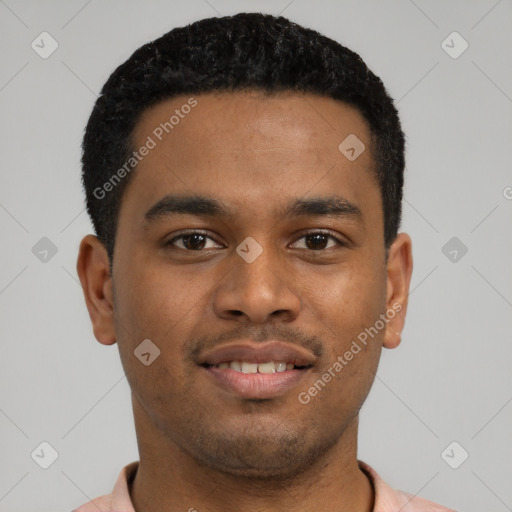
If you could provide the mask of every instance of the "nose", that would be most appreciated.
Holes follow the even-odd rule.
[[[257,258],[250,262],[234,252],[232,256],[231,269],[219,284],[214,295],[214,306],[215,312],[219,317],[232,320],[236,319],[249,323],[262,324],[278,318],[291,323],[299,314],[301,307],[301,299],[297,292],[297,282],[295,282],[293,270],[276,251],[269,248],[264,248]]]

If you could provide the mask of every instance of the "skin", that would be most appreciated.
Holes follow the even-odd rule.
[[[398,347],[405,318],[412,267],[411,237],[401,232],[390,246],[387,261],[383,235],[383,212],[379,187],[374,175],[369,126],[357,110],[339,101],[310,94],[282,93],[269,97],[255,91],[196,95],[198,103],[138,165],[122,197],[111,276],[107,251],[95,236],[89,234],[81,241],[77,266],[96,339],[104,345],[117,344],[130,387],[141,463],[130,491],[137,512],[203,511],[332,511],[371,512],[375,497],[370,481],[357,465],[358,414],[374,380],[382,348]],[[224,392],[192,358],[192,352],[248,338],[260,341],[275,339],[306,347],[314,346],[320,354],[308,374],[294,389],[270,400],[249,400]],[[143,215],[166,194],[200,194],[225,202],[233,214],[222,219],[195,215],[161,216],[147,224]],[[308,390],[350,347],[353,340],[396,303],[403,307],[307,405],[299,402],[297,393]],[[317,216],[285,218],[281,212],[295,198],[327,197],[336,193],[359,207],[362,218]],[[140,147],[157,126],[188,101],[187,95],[162,102],[145,111],[134,130],[134,147]],[[337,148],[351,132],[366,144],[366,150],[352,163]],[[142,365],[132,352],[147,337],[160,349],[160,356],[149,366]],[[264,251],[254,262],[248,264],[235,250],[248,237],[254,238]],[[187,229],[198,229],[209,237],[187,245],[183,238],[164,246]],[[324,230],[347,245],[338,245],[333,238],[323,238],[315,245],[304,235]]]

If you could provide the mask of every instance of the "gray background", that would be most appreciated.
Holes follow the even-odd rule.
[[[403,229],[412,235],[415,262],[408,318],[400,348],[384,351],[377,379],[361,414],[359,458],[371,464],[390,485],[467,512],[512,511],[512,376],[511,367],[512,285],[511,253],[512,177],[510,170],[512,131],[512,4],[511,0],[453,1],[222,1],[26,1],[0,0],[2,65],[0,69],[1,157],[0,219],[3,244],[0,271],[1,350],[0,371],[0,512],[66,511],[111,490],[121,467],[138,458],[129,391],[116,346],[105,347],[94,339],[75,269],[79,240],[92,229],[84,209],[80,180],[80,143],[86,121],[100,88],[113,70],[139,46],[173,28],[201,18],[244,11],[278,13],[321,32],[356,51],[383,80],[399,107],[408,145]],[[43,30],[49,32],[60,46],[48,59],[41,58],[30,46]],[[43,440],[51,444],[60,455],[48,469],[42,469],[30,456]],[[470,44],[459,58],[449,56],[440,44],[455,30]],[[459,247],[456,261],[443,247],[454,236],[469,249],[463,257]],[[58,249],[43,261],[36,242],[47,236]],[[461,462],[464,449],[470,457],[456,469],[449,467]],[[447,39],[454,52],[462,41]],[[453,441],[458,442],[453,451],[442,452]]]

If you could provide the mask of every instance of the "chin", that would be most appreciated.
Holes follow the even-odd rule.
[[[329,450],[336,441],[331,439],[313,438],[297,433],[286,433],[273,431],[267,434],[245,436],[241,434],[228,436],[224,435],[218,436],[210,435],[207,441],[196,445],[196,459],[200,459],[201,463],[208,466],[213,470],[236,478],[266,481],[265,480],[281,481],[290,479],[307,470],[325,453]]]

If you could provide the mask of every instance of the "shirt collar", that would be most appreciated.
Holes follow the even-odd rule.
[[[139,465],[139,461],[134,461],[123,468],[120,473],[113,488],[111,506],[110,512],[135,512],[130,496],[131,485],[136,474]],[[384,512],[388,510],[397,510],[401,507],[396,498],[396,492],[386,484],[375,470],[365,462],[358,460],[358,466],[365,474],[369,479],[374,491],[375,501],[373,512]]]

